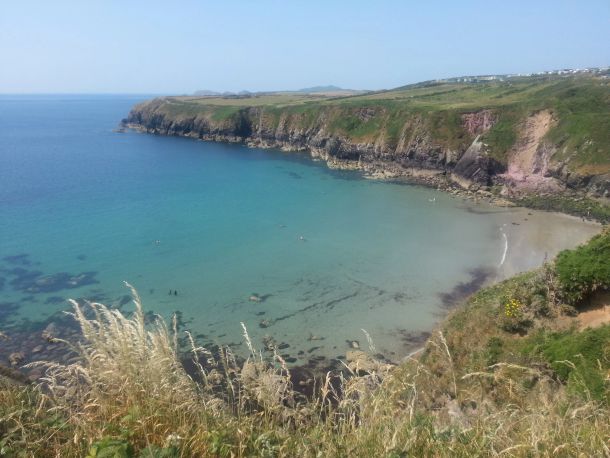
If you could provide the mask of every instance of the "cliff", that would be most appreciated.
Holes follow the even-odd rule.
[[[482,83],[445,83],[420,85],[348,97],[316,97],[293,94],[254,96],[246,98],[162,97],[135,106],[123,122],[126,126],[157,134],[186,136],[204,140],[242,142],[251,146],[281,148],[287,150],[306,150],[336,167],[359,168],[374,176],[388,177],[403,176],[425,177],[434,183],[444,182],[477,190],[485,187],[508,197],[547,194],[570,194],[577,191],[596,197],[610,197],[610,81],[603,77],[520,78]]]

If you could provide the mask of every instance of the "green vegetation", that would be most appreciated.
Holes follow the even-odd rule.
[[[565,250],[558,255],[556,263],[556,270],[563,295],[569,303],[576,304],[581,301],[599,288],[608,288],[610,284],[610,230],[606,230],[601,234],[596,236],[586,244],[573,250]]]
[[[572,85],[564,83],[555,87],[553,91],[547,90],[541,94],[550,96],[549,104],[558,114],[559,123],[549,134],[549,139],[562,146],[564,160],[570,153],[578,150],[579,154],[576,159],[583,171],[594,173],[608,170],[607,164],[609,156],[610,132],[610,118],[608,114],[608,107],[610,103],[610,94],[608,90],[608,83],[589,85],[582,81]]]
[[[240,107],[230,106],[224,106],[219,108],[215,108],[211,113],[211,119],[215,121],[224,121],[232,118],[239,111]]]
[[[514,201],[519,205],[535,209],[550,211],[555,211],[596,220],[603,223],[610,223],[610,206],[603,204],[596,200],[584,197],[575,198],[558,195],[529,195]]]
[[[341,114],[333,117],[332,121],[329,124],[329,129],[333,132],[337,132],[355,139],[366,139],[376,135],[382,129],[385,118],[384,116],[374,116],[369,119],[361,117],[358,112],[342,110]]]
[[[585,399],[594,399],[605,402],[610,406],[610,394],[606,378],[608,374],[610,355],[610,325],[606,325],[596,329],[589,329],[579,332],[573,329],[561,332],[538,332],[525,341],[522,346],[521,351],[524,355],[536,355],[548,363],[562,381],[567,384],[568,390],[581,396]]]
[[[322,94],[318,94],[283,92],[255,95],[247,96],[213,97],[204,97],[188,96],[172,97],[171,99],[181,103],[192,103],[204,106],[233,106],[237,107],[252,106],[267,106],[271,105],[278,106],[302,104],[302,103],[327,99],[328,97]]]
[[[492,157],[506,165],[508,153],[517,140],[517,129],[520,118],[514,110],[506,109],[503,115],[493,127],[484,135],[483,139],[487,144],[494,146],[490,149]]]
[[[466,149],[477,134],[481,134],[489,156],[505,167],[529,116],[542,110],[548,110],[552,115],[553,122],[542,140],[553,149],[552,164],[563,164],[565,171],[582,176],[610,174],[610,79],[588,75],[570,76],[527,77],[474,83],[443,83],[411,86],[392,90],[353,95],[332,96],[320,94],[284,93],[257,94],[245,97],[165,97],[140,105],[139,109],[167,116],[168,120],[207,119],[214,128],[230,128],[236,120],[234,115],[241,110],[250,116],[249,123],[258,126],[260,122],[270,132],[274,132],[283,118],[285,129],[324,129],[325,134],[340,136],[356,143],[366,142],[379,144],[387,151],[393,151],[404,133],[407,140],[427,141],[426,148],[430,150],[457,151]],[[465,128],[463,116],[485,110],[492,114],[494,122],[485,129],[476,132]]]
[[[578,331],[578,319],[563,315],[567,308],[558,299],[573,287],[560,279],[580,277],[586,265],[586,278],[606,278],[608,265],[601,259],[610,237],[608,231],[582,247],[560,256],[556,262],[479,291],[453,312],[429,340],[420,356],[393,367],[364,354],[366,370],[348,364],[343,372],[320,375],[315,396],[307,398],[294,391],[285,362],[276,352],[271,360],[265,360],[253,346],[244,326],[244,340],[251,356],[244,362],[238,362],[228,347],[213,353],[197,345],[188,334],[191,348],[179,349],[176,322],[169,328],[161,319],[147,324],[136,292],[132,290],[137,310],[131,317],[94,303],[87,312],[74,303],[74,316],[82,331],[82,344],[76,347],[80,361],[64,364],[42,363],[47,373],[39,388],[0,383],[0,453],[5,456],[170,457],[207,456],[363,456],[592,456],[609,453],[607,439],[610,435],[610,325]],[[187,374],[179,359],[181,351],[192,355],[197,374]]]

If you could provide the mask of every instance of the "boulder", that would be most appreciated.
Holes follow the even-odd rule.
[[[14,352],[9,355],[8,359],[11,366],[17,366],[21,364],[25,359],[25,356],[23,352]]]
[[[359,375],[376,373],[377,374],[385,373],[394,366],[377,360],[365,352],[360,350],[349,350],[346,354],[347,365],[350,370]]]
[[[55,324],[51,323],[42,331],[41,335],[43,339],[49,342],[52,342],[53,340],[57,335],[57,328]]]

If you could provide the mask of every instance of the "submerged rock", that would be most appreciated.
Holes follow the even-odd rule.
[[[311,342],[313,340],[324,340],[324,337],[317,336],[310,332],[309,335],[310,336],[306,339],[309,340]]]
[[[265,350],[272,351],[277,347],[277,345],[276,341],[272,336],[266,335],[262,338],[262,340]]]
[[[43,339],[49,342],[52,342],[57,335],[58,332],[57,327],[54,323],[51,323],[42,331],[41,335]]]
[[[349,341],[351,340],[349,340],[345,342],[347,342],[349,347],[353,349],[359,349],[360,347],[359,341],[355,340]]]
[[[17,265],[26,266],[31,264],[31,261],[29,259],[29,255],[25,253],[21,253],[23,254],[20,254],[2,257],[4,258],[1,259],[9,264]]]
[[[317,336],[312,333],[311,332],[307,340],[309,341],[322,340],[325,338],[318,336]]]
[[[43,275],[42,271],[24,269],[19,267],[10,270],[8,273],[15,278],[10,281],[13,288],[19,291],[30,293],[51,293],[67,289],[71,289],[87,285],[98,283],[95,277],[97,272],[85,272],[75,275],[66,272],[62,272],[48,275]]]
[[[22,373],[16,370],[9,367],[3,366],[5,365],[0,364],[0,382],[6,382],[10,384],[28,384],[28,379]]]
[[[20,307],[18,303],[12,302],[3,302],[1,303],[0,304],[0,320],[5,320],[13,315],[17,312]]]
[[[349,369],[356,373],[361,375],[364,373],[372,374],[373,373],[384,373],[393,367],[393,365],[377,360],[370,355],[360,350],[349,350],[346,354],[347,365]]]
[[[17,366],[21,364],[25,359],[25,356],[23,352],[15,352],[10,354],[8,358],[9,362],[12,366]]]

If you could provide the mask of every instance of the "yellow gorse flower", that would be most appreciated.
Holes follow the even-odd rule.
[[[517,316],[520,312],[523,306],[518,300],[513,298],[513,299],[508,300],[504,307],[504,311],[506,316],[508,317],[512,317]]]

